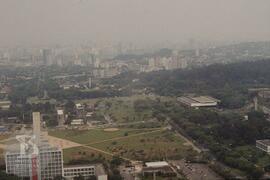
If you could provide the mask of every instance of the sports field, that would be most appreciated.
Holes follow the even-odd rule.
[[[65,164],[72,160],[84,160],[97,161],[101,159],[109,159],[116,155],[123,158],[127,160],[149,160],[176,159],[180,159],[186,156],[191,153],[195,153],[192,148],[193,147],[187,145],[185,140],[173,133],[169,131],[164,128],[158,128],[154,129],[118,129],[120,130],[113,129],[110,131],[102,129],[96,129],[85,131],[77,131],[73,130],[49,132],[51,136],[52,135],[75,142],[81,144],[81,146],[69,148],[64,150],[64,158]]]
[[[115,131],[109,131],[105,129],[92,129],[90,130],[85,130],[81,131],[77,130],[64,130],[58,131],[60,130],[49,131],[49,135],[64,139],[65,139],[81,144],[86,144],[98,142],[105,140],[122,137],[140,133],[155,130],[153,129],[119,129]]]
[[[193,149],[189,146],[185,146],[185,141],[171,132],[165,130],[163,131],[156,131],[138,136],[135,136],[118,140],[114,140],[100,143],[91,144],[90,146],[98,149],[112,153],[116,155],[130,159],[137,160],[149,160],[147,161],[156,160],[160,160],[170,158],[176,159],[180,159],[186,156]]]

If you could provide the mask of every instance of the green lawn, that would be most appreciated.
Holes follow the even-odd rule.
[[[180,180],[176,177],[166,177],[156,176],[156,180]],[[153,176],[144,176],[146,177],[142,177],[142,180],[153,180]]]
[[[244,146],[239,146],[234,149],[236,153],[240,154],[240,155],[246,159],[251,160],[249,161],[256,160],[256,164],[262,167],[269,166],[270,164],[270,156],[266,153],[262,151],[255,147],[255,145],[248,145]]]
[[[39,97],[29,97],[27,100],[28,103],[31,104],[43,104],[48,103],[55,104],[56,102],[56,100],[54,99],[48,99],[48,100],[37,98]]]
[[[92,129],[90,130],[85,130],[81,131],[75,130],[65,130],[49,131],[49,135],[64,139],[65,139],[76,142],[82,144],[86,144],[93,143],[105,140],[119,137],[123,137],[128,134],[129,135],[146,132],[151,131],[153,130],[149,129],[119,129],[118,131],[108,132],[103,130],[105,129]]]
[[[138,95],[134,96],[128,97],[104,98],[83,100],[76,101],[76,103],[80,103],[84,104],[85,103],[91,105],[98,104],[104,107],[105,108],[100,108],[95,112],[97,116],[101,116],[101,117],[105,114],[110,116],[113,120],[120,123],[127,122],[141,121],[145,121],[149,120],[153,118],[153,112],[151,108],[149,109],[144,109],[140,111],[139,112],[134,109],[134,102],[138,100],[156,100],[158,97],[160,101],[172,101],[176,100],[174,98],[157,96],[149,96]]]
[[[9,135],[5,135],[7,134],[3,135],[0,135],[0,141],[2,141],[7,139],[11,136]]]
[[[98,152],[84,147],[76,147],[74,148],[64,149],[63,151],[64,157],[63,155],[64,161],[64,163],[67,164],[73,160],[86,160],[91,162],[91,163],[102,160],[107,159],[105,160],[110,160],[112,157],[108,155],[101,153]]]
[[[159,131],[140,136],[132,137],[125,139],[94,144],[91,146],[117,155],[135,160],[161,160],[165,158],[180,159],[184,157],[189,153],[195,153],[190,146],[184,146],[185,141],[171,132],[165,131]]]
[[[72,139],[76,139],[88,135],[89,139],[93,140],[86,143],[92,143],[87,146],[93,147],[106,152],[123,157],[134,160],[145,160],[150,161],[168,159],[181,159],[189,155],[193,155],[197,153],[190,147],[184,144],[185,142],[182,138],[169,131],[165,130],[157,131],[152,131],[142,135],[134,136],[134,132],[139,132],[136,130],[134,131],[125,129],[124,131],[123,129],[117,132],[104,132],[100,130],[96,130],[85,133],[78,133],[78,135],[72,136]],[[83,147],[74,147],[76,148],[64,149],[64,159],[65,163],[66,163],[73,159],[86,159],[91,161],[95,161],[97,159],[110,159],[112,156]],[[120,139],[109,140],[114,137],[124,137]],[[101,136],[93,137],[95,131]],[[128,136],[123,135],[124,132],[129,132]],[[100,141],[107,139],[109,141],[101,142]],[[61,136],[65,135],[62,132]],[[82,140],[83,138],[79,139]]]
[[[133,97],[129,98],[112,98],[103,100],[98,103],[101,104],[106,105],[106,108],[102,109],[99,109],[96,113],[99,115],[108,114],[114,121],[119,122],[129,122],[142,121],[146,121],[152,118],[152,110],[150,109],[146,109],[142,111],[138,112],[135,111],[134,106],[134,101],[138,100],[139,99],[145,99],[141,97]]]

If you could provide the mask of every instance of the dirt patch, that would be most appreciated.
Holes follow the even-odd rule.
[[[63,149],[75,147],[81,146],[82,145],[71,141],[59,138],[58,138],[51,136],[47,136],[47,138],[50,144],[57,147],[61,147]]]
[[[184,146],[190,146],[192,145],[188,142],[183,143]]]
[[[119,131],[119,129],[117,128],[108,128],[103,130],[106,132],[112,132]]]

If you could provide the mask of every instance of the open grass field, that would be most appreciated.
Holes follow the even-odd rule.
[[[105,106],[105,108],[99,108],[97,112],[96,111],[97,115],[101,115],[106,114],[110,116],[114,121],[121,123],[126,122],[145,121],[146,121],[152,118],[152,110],[150,109],[144,109],[143,111],[137,112],[134,107],[134,103],[135,101],[145,99],[142,97],[132,97],[130,98],[113,98],[100,101],[99,104],[101,106]]]
[[[100,98],[84,99],[75,101],[76,103],[80,103],[82,104],[86,103],[89,104],[93,104],[99,101],[110,100],[115,100],[130,101],[134,101],[140,99],[144,99],[149,98],[153,100],[157,98],[158,98],[162,101],[164,102],[165,101],[176,101],[176,98],[167,96],[162,96],[154,95],[156,96],[140,95],[132,95],[134,96],[122,97],[116,97],[104,98]]]
[[[158,176],[157,175],[156,180],[179,180],[179,178],[175,177],[164,177]],[[149,176],[147,177],[142,177],[142,180],[153,180],[153,176]]]
[[[64,163],[67,164],[72,161],[82,160],[86,160],[92,162],[94,162],[102,160],[109,160],[113,157],[108,155],[107,155],[103,153],[98,152],[94,150],[89,149],[84,147],[73,147],[75,148],[64,149],[63,151],[64,157]]]
[[[39,97],[31,97],[27,99],[27,102],[30,104],[43,104],[48,103],[55,104],[56,102],[56,100],[54,99],[48,99],[48,100],[37,98]]]
[[[4,151],[6,151],[2,148],[5,148],[1,145],[3,144],[0,144],[0,165],[4,164],[5,163],[4,160],[5,162],[4,157]],[[0,135],[0,141],[3,141],[9,138],[11,136],[9,135]]]
[[[5,164],[5,159],[4,154],[4,152],[5,154],[4,149],[0,148],[0,166],[4,166]]]
[[[2,141],[7,139],[11,136],[10,135],[4,134],[5,135],[1,134],[0,137],[0,141]]]
[[[85,142],[83,143],[88,145],[85,147],[75,147],[64,150],[64,160],[66,164],[72,160],[77,160],[86,159],[90,161],[95,161],[99,159],[111,159],[114,155],[118,156],[132,160],[145,160],[149,161],[153,160],[174,159],[182,159],[190,154],[194,154],[196,153],[191,146],[187,146],[183,139],[172,132],[162,129],[157,129],[149,131],[143,131],[133,130],[121,129],[121,130],[112,132],[108,132],[99,130],[95,130],[91,132],[92,133],[88,132],[82,136],[88,136],[93,141],[86,141],[78,134],[78,137],[74,136],[67,138],[63,137],[63,138],[72,140],[76,139],[76,142]],[[128,135],[123,135],[124,132],[129,132]],[[95,131],[99,132],[93,137]],[[106,134],[108,133],[113,133],[110,135]],[[77,140],[81,137],[79,141]]]
[[[269,154],[266,153],[262,151],[255,146],[253,145],[248,145],[244,146],[239,146],[234,149],[245,158],[248,159],[251,157],[258,157],[256,164],[262,167],[265,167],[270,165],[270,158]]]
[[[133,95],[135,96],[123,97],[116,97],[104,98],[100,98],[86,99],[78,100],[74,102],[83,104],[86,103],[86,104],[93,105],[98,102],[103,101],[109,100],[110,101],[114,100],[127,101],[134,101],[138,99],[143,99],[147,98],[147,96],[139,95]]]
[[[0,161],[4,160],[4,149],[0,148]]]
[[[108,98],[104,98],[85,100],[77,101],[77,103],[81,103],[83,104],[85,103],[93,106],[94,104],[98,105],[98,109],[95,112],[97,116],[102,116],[105,114],[110,116],[115,122],[122,123],[128,122],[145,121],[149,120],[153,118],[153,109],[149,108],[142,109],[138,112],[134,106],[135,102],[147,100],[146,102],[149,100],[155,100],[158,98],[162,101],[172,101],[173,99],[174,98],[155,96],[150,96],[136,95],[138,96],[124,97]]]
[[[65,139],[81,144],[85,144],[94,143],[110,139],[115,138],[124,137],[128,135],[132,135],[144,132],[153,131],[153,129],[120,129],[116,131],[108,131],[105,129],[92,129],[90,130],[81,130],[83,131],[75,130],[64,130],[58,131],[60,130],[54,131],[49,131],[49,135],[64,139]]]
[[[186,146],[184,141],[181,137],[177,136],[173,133],[168,131],[154,131],[154,132],[146,134],[140,136],[136,136],[118,140],[114,140],[100,143],[92,144],[89,146],[106,151],[112,153],[119,156],[135,160],[161,160],[167,158],[181,159],[186,156],[190,153],[195,153],[190,146]]]

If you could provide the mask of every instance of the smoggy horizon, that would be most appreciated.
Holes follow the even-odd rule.
[[[270,40],[270,0],[264,0],[257,1],[251,0],[206,0],[202,1],[192,0],[115,0],[111,1],[105,0],[2,0],[0,3],[0,20],[1,24],[0,35],[0,45],[33,44],[72,43],[72,42],[95,41],[130,42],[141,43],[172,42],[180,42],[192,38],[204,41],[261,41]]]

